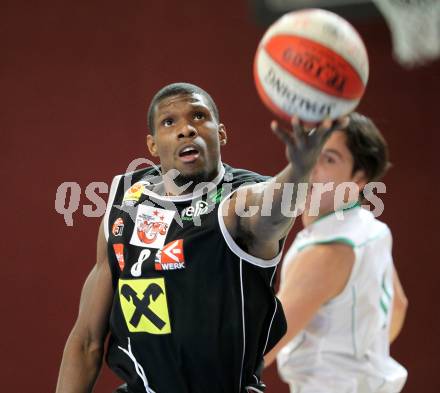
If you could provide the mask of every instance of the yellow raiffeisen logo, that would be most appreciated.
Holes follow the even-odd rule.
[[[121,307],[129,330],[130,332],[134,332],[156,334],[167,334],[171,333],[171,329],[166,295],[164,278],[139,279],[127,279],[129,280],[120,279],[118,286]]]

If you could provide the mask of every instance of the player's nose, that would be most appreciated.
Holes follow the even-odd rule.
[[[309,181],[314,183],[319,176],[319,160],[318,158],[318,162],[316,162],[311,171],[309,177]]]
[[[193,137],[197,136],[197,130],[192,124],[188,123],[182,125],[179,130],[178,133],[178,139],[187,138],[195,138]]]

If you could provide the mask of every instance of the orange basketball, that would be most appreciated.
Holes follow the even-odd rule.
[[[318,9],[307,9],[286,14],[272,25],[263,36],[256,53],[254,63],[254,78],[258,92],[265,105],[278,116],[287,120],[294,114],[306,122],[318,122],[327,117],[334,119],[350,112],[357,106],[364,93],[369,73],[368,57],[365,46],[360,36],[351,24],[341,17],[329,11]]]

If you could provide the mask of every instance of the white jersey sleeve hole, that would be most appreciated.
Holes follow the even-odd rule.
[[[224,203],[229,200],[233,193],[240,189],[239,187],[224,198],[220,204],[218,210],[218,218],[220,229],[222,233],[224,239],[231,251],[235,254],[240,258],[247,262],[260,267],[267,268],[274,267],[280,262],[282,255],[284,244],[284,242],[280,242],[281,244],[279,254],[272,259],[267,260],[253,256],[242,249],[235,241],[230,234],[227,229],[224,221],[222,212]]]

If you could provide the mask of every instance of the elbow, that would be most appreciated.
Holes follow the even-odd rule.
[[[408,308],[409,302],[408,303],[408,299],[402,292],[395,300],[395,310],[402,314],[406,314],[406,312]]]
[[[265,356],[264,357],[264,366],[265,370],[267,368],[272,364],[274,359],[271,357],[267,355]]]
[[[91,359],[95,359],[95,361],[101,362],[103,357],[104,351],[104,341],[96,339],[90,339],[82,343],[82,350],[83,352],[86,356],[87,357]]]
[[[104,344],[101,342],[93,342],[95,343],[91,343],[87,348],[87,352],[91,355],[89,356],[94,356],[98,358],[102,358],[104,351]]]
[[[77,332],[73,331],[72,332],[68,339],[67,344],[65,348],[65,352],[72,352],[76,353],[83,358],[86,358],[94,361],[95,362],[101,362],[104,352],[104,340],[97,337],[95,338],[88,335],[83,336],[79,334],[74,334]]]

